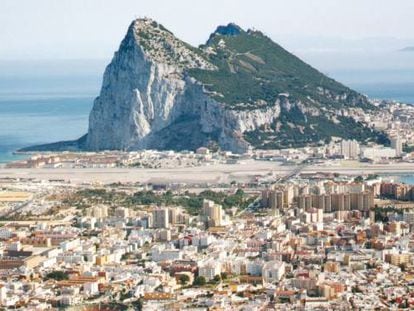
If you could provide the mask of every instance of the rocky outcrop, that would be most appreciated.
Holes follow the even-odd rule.
[[[254,110],[239,110],[226,109],[225,105],[212,98],[201,83],[186,74],[185,69],[200,66],[208,70],[216,70],[213,65],[170,34],[159,25],[150,20],[137,20],[131,25],[125,38],[105,72],[101,92],[95,101],[89,119],[89,127],[86,144],[88,150],[122,149],[126,150],[149,149],[187,149],[192,150],[213,141],[218,142],[221,148],[243,153],[250,145],[243,139],[243,133],[272,122],[280,113],[279,103]],[[152,42],[151,35],[161,38],[158,46],[151,46],[139,37],[143,36]],[[158,50],[163,49],[163,54]]]
[[[272,148],[296,147],[330,141],[331,136],[349,138],[357,137],[365,142],[379,137],[378,133],[351,117],[349,111],[357,109],[363,112],[375,108],[364,96],[327,77],[288,52],[259,31],[245,31],[236,25],[219,26],[209,38],[205,45],[195,48],[178,39],[161,25],[149,19],[138,19],[131,24],[119,48],[105,71],[100,95],[95,99],[89,119],[88,134],[77,141],[52,144],[29,148],[24,150],[124,150],[157,149],[193,150],[201,146],[206,146],[213,142],[223,149],[239,153],[245,152],[249,147]]]

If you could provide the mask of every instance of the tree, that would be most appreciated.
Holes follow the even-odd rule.
[[[66,280],[69,278],[68,274],[66,272],[62,271],[55,271],[48,273],[45,278],[46,280],[51,279],[53,279],[57,281]]]
[[[137,301],[133,302],[132,303],[133,307],[134,305],[135,310],[139,311],[143,310],[143,305],[142,298],[138,299]]]
[[[399,266],[401,270],[401,271],[405,272],[407,269],[407,264],[405,263],[401,263]]]
[[[354,180],[355,182],[360,183],[364,181],[364,178],[361,176],[357,176]]]
[[[216,283],[217,283],[221,282],[221,276],[219,275],[215,275],[213,279],[213,282]]]
[[[207,148],[213,153],[215,153],[219,151],[220,149],[220,147],[217,142],[210,140],[207,146]]]
[[[376,174],[369,174],[367,178],[365,179],[369,180],[373,180],[378,178],[378,175]]]
[[[181,285],[185,285],[186,284],[190,281],[190,277],[186,274],[181,274],[179,278],[179,280],[181,284]]]
[[[224,280],[228,278],[228,276],[226,272],[223,272],[219,275],[221,275],[221,279]]]
[[[237,196],[243,196],[245,194],[243,190],[239,188],[239,190],[238,188],[235,194]]]
[[[196,277],[193,283],[193,285],[198,286],[204,286],[206,284],[206,280],[205,277],[201,276],[197,276],[199,277]]]

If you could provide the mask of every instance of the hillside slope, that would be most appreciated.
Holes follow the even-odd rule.
[[[361,141],[384,141],[384,135],[351,118],[353,111],[369,112],[375,108],[366,97],[327,77],[282,48],[260,32],[251,30],[245,31],[236,25],[219,26],[206,43],[198,48],[191,46],[175,37],[172,33],[156,22],[149,19],[138,19],[133,22],[115,55],[105,71],[100,95],[96,99],[90,115],[88,134],[81,141],[51,145],[51,149],[63,149],[68,146],[86,150],[191,149],[217,142],[222,149],[244,153],[249,147],[262,148],[278,148],[321,144],[328,141],[333,137],[355,138]]]

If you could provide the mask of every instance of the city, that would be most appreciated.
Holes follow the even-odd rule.
[[[410,0],[389,1],[275,0],[249,1],[81,0],[2,0],[0,4],[0,189],[0,310],[41,311],[353,311],[414,310],[414,36],[414,2]]]
[[[388,309],[414,307],[414,297],[410,289],[414,281],[413,249],[414,245],[414,186],[401,183],[391,177],[372,173],[360,175],[332,172],[310,173],[306,171],[310,161],[323,161],[309,155],[303,158],[299,149],[293,158],[303,166],[287,166],[285,171],[277,171],[284,166],[275,162],[276,155],[253,160],[257,151],[238,157],[202,148],[195,153],[183,154],[183,158],[200,158],[199,166],[219,165],[237,159],[228,166],[243,166],[240,161],[266,162],[272,164],[276,173],[272,172],[244,176],[245,181],[203,183],[195,177],[193,182],[147,183],[143,182],[71,183],[69,179],[1,178],[1,212],[0,303],[6,307],[19,307],[34,310],[66,306],[108,306],[112,311],[130,308],[181,310],[191,309],[254,310],[306,310],[339,308]],[[342,140],[337,147],[340,158],[354,158],[355,142]],[[397,145],[393,152],[404,154]],[[49,167],[36,169],[43,171],[55,170]],[[111,167],[99,168],[105,171],[115,168]],[[125,153],[116,158],[128,158]],[[286,153],[279,151],[279,158]],[[144,168],[133,168],[138,172]]]

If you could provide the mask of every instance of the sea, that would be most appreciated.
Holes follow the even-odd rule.
[[[72,61],[64,60],[60,61],[13,62],[0,62],[0,164],[27,157],[13,152],[23,147],[65,140],[77,139],[87,132],[89,115],[95,98],[99,92],[105,65],[103,61]]]
[[[403,174],[401,175],[393,176],[392,179],[409,185],[414,185],[414,175],[407,174]]]
[[[0,163],[5,163],[25,157],[25,155],[13,154],[18,148],[59,141],[77,139],[88,131],[88,118],[94,99],[99,93],[103,73],[107,60],[93,60],[73,61],[61,60],[63,61],[24,63],[0,62]],[[391,81],[369,82],[376,81],[374,75],[378,77],[378,72],[373,73],[370,79],[370,73],[346,72],[337,71],[331,74],[332,77],[373,98],[392,99],[414,104],[414,81],[408,81],[396,82],[395,76],[399,73],[393,73]],[[359,81],[354,77],[363,77]],[[414,77],[414,69],[411,76]]]

